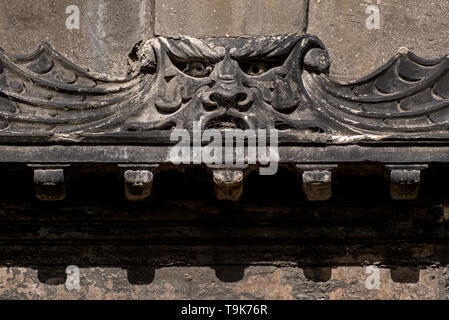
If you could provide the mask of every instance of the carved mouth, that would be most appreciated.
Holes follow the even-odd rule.
[[[246,112],[249,107],[249,102],[245,103],[244,102],[248,101],[248,95],[245,93],[239,93],[231,97],[224,97],[218,94],[214,93],[210,95],[210,100],[214,102],[219,107],[221,107],[227,109],[227,110],[233,108],[238,110],[242,112]]]
[[[220,130],[231,129],[238,129],[245,130],[249,129],[249,127],[245,120],[241,119],[242,118],[234,117],[229,115],[225,115],[223,116],[217,117],[209,120],[206,124],[206,129],[216,129]]]

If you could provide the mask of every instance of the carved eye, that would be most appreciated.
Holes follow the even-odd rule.
[[[251,76],[259,76],[265,73],[271,69],[275,67],[282,66],[285,60],[286,59],[280,58],[281,59],[271,60],[251,60],[238,62],[242,71]]]
[[[209,77],[212,72],[214,67],[212,63],[205,61],[180,62],[178,62],[174,61],[175,66],[184,73],[192,77],[199,78]]]
[[[264,73],[269,70],[267,63],[266,63],[262,61],[255,61],[253,62],[245,62],[241,64],[241,69],[247,74],[252,76],[256,76],[260,75]]]

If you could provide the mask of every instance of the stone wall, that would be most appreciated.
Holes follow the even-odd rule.
[[[337,78],[345,80],[354,80],[375,70],[384,64],[397,53],[401,47],[406,47],[422,58],[440,58],[449,53],[448,22],[446,18],[449,13],[449,6],[445,1],[393,0],[386,1],[358,0],[310,0],[308,32],[317,36],[324,42],[330,53],[333,63],[332,72]],[[373,3],[377,5],[380,11],[380,29],[367,29],[365,24],[367,19],[366,8]]]
[[[371,72],[385,63],[403,46],[426,58],[439,58],[448,53],[449,49],[447,18],[449,7],[442,1],[397,0],[387,1],[359,0],[276,0],[227,1],[221,0],[208,1],[198,0],[179,1],[173,0],[125,0],[119,1],[69,0],[57,1],[53,0],[23,1],[3,0],[0,4],[0,47],[13,54],[24,54],[33,51],[41,41],[48,41],[66,57],[95,71],[120,74],[126,69],[127,56],[135,44],[156,34],[166,36],[190,35],[199,37],[269,35],[307,32],[318,36],[325,44],[331,56],[333,74],[340,79],[356,79]],[[68,30],[65,26],[67,17],[66,8],[70,5],[78,5],[81,21],[79,30]],[[369,15],[366,11],[367,7],[375,3],[380,11],[380,29],[367,29],[366,22]]]
[[[114,75],[122,75],[126,70],[128,56],[135,44],[154,35],[154,4],[147,0],[123,0],[117,1],[95,0],[47,0],[27,1],[1,0],[0,5],[0,46],[7,52],[13,54],[28,54],[35,50],[42,41],[46,41],[62,54],[70,60],[99,73],[106,73]],[[71,5],[76,5],[80,11],[80,29],[66,29],[66,21],[69,16],[65,10]]]
[[[295,300],[336,299],[340,300],[367,299],[419,299],[424,300],[447,299],[447,290],[442,283],[448,283],[447,270],[426,269],[419,271],[419,280],[392,280],[390,269],[380,269],[381,279],[380,290],[368,290],[365,285],[367,275],[364,267],[336,267],[326,272],[330,273],[327,279],[318,280],[309,275],[314,272],[322,273],[319,269],[311,271],[293,267],[256,266],[246,268],[242,279],[234,282],[225,282],[216,277],[216,271],[208,267],[170,267],[158,269],[151,284],[132,284],[125,270],[117,268],[85,268],[81,270],[80,290],[67,290],[63,284],[56,284],[58,279],[54,278],[52,282],[44,283],[39,279],[37,270],[26,268],[0,268],[0,299],[62,299],[66,300],[79,299],[135,299],[139,300],[202,299],[215,299],[244,300],[248,299]],[[400,270],[401,274],[407,274],[407,270]]]
[[[308,2],[304,0],[280,0],[276,1],[264,0],[252,0],[246,1],[230,0],[226,1],[218,0],[189,0],[185,1],[170,0],[166,1],[156,1],[156,34],[166,36],[188,35],[198,37],[223,36],[240,36],[273,35],[295,33],[304,33],[307,27]]]
[[[155,35],[173,36],[186,35],[201,37],[271,35],[307,32],[318,36],[328,48],[332,62],[331,73],[340,80],[353,80],[371,72],[385,63],[402,47],[407,47],[425,58],[438,58],[449,52],[448,22],[449,6],[443,1],[393,0],[388,1],[358,0],[252,0],[248,1],[226,0],[107,0],[41,0],[33,1],[1,0],[0,5],[0,46],[12,54],[24,54],[33,51],[41,41],[47,41],[67,58],[96,72],[123,76],[127,71],[128,56],[136,44]],[[166,266],[140,268],[141,277],[124,268],[87,265],[81,267],[81,286],[79,290],[69,290],[64,286],[65,272],[42,272],[42,266],[35,266],[5,263],[0,270],[0,298],[7,299],[253,299],[448,299],[449,272],[435,257],[436,245],[411,246],[412,257],[421,259],[418,268],[400,265],[395,268],[384,266],[375,253],[360,257],[349,264],[345,261],[324,267],[314,266],[303,267],[287,259],[253,261],[251,266],[204,266],[172,265],[174,261],[166,261]],[[380,265],[380,289],[367,290],[365,267],[370,264]],[[66,7],[76,4],[80,10],[80,29],[70,30],[66,28]],[[368,29],[366,7],[377,4],[380,20],[380,29]],[[284,209],[279,205],[266,214],[278,213]],[[208,234],[202,228],[194,232]],[[9,260],[20,261],[20,255]],[[212,257],[220,253],[208,252]],[[49,233],[45,228],[38,232]]]

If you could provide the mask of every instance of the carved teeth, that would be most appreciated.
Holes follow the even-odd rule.
[[[35,169],[34,172],[34,178],[35,190],[36,198],[43,201],[57,201],[64,200],[66,196],[65,189],[64,169]]]
[[[239,201],[243,193],[243,183],[245,174],[243,169],[232,169],[234,168],[226,169],[220,169],[213,169],[213,178],[215,185],[215,193],[217,200],[224,201],[222,200],[233,201]]]
[[[154,172],[158,169],[159,165],[153,164],[143,164],[139,165],[119,165],[119,167],[125,169],[124,176],[125,195],[128,201],[140,201],[144,200],[150,196],[152,191],[153,182],[154,176]]]
[[[303,185],[303,190],[306,196],[309,201],[325,201],[330,199],[332,195],[332,176],[331,171],[337,167],[337,165],[298,165],[297,168],[303,171],[302,177]]]
[[[426,165],[389,165],[385,166],[390,170],[390,191],[391,197],[395,200],[410,200],[414,199],[418,196],[421,178],[421,171],[429,167]]]
[[[131,201],[139,201],[143,200],[147,198],[151,195],[153,180],[153,173],[148,170],[128,170],[124,172],[125,188],[125,194],[127,199]]]

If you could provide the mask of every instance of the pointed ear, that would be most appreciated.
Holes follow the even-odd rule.
[[[154,38],[143,43],[141,41],[135,45],[129,55],[129,63],[133,69],[132,72],[148,71],[152,71],[156,70],[157,62],[156,51],[155,53],[156,48],[154,44]]]

